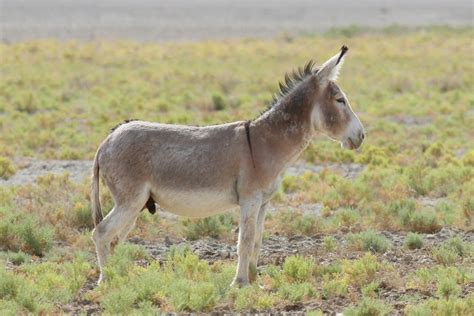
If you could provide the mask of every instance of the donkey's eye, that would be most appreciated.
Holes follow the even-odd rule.
[[[338,98],[340,99],[336,99],[336,101],[345,105],[346,103],[344,98]]]

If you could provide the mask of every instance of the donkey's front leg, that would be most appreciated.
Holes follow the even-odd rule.
[[[254,247],[251,256],[249,266],[249,272],[250,282],[255,281],[257,274],[257,268],[262,242],[264,228],[264,224],[267,204],[263,204],[259,210],[257,219],[256,228]]]
[[[261,196],[255,196],[247,199],[241,199],[240,204],[241,211],[239,229],[238,254],[238,262],[236,274],[231,286],[244,286],[249,284],[249,266],[250,258],[254,248],[257,218],[262,202]]]

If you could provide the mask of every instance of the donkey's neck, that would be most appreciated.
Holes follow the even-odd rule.
[[[260,161],[256,164],[262,165],[266,165],[269,156],[275,168],[284,168],[299,156],[299,155],[309,143],[313,135],[313,129],[311,125],[311,115],[315,98],[317,92],[314,84],[309,77],[308,79],[302,82],[286,95],[281,98],[273,107],[263,114],[252,123],[253,134],[259,143],[254,149],[261,151],[258,155],[258,161],[262,157],[266,157],[264,161]]]

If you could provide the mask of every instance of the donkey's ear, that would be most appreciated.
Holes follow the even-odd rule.
[[[324,83],[330,81],[334,81],[337,79],[339,71],[344,61],[344,56],[348,50],[348,46],[343,45],[339,53],[334,56],[324,63],[316,74],[316,76],[320,82]]]

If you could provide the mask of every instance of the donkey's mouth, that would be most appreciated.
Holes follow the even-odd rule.
[[[341,143],[343,148],[352,150],[356,149],[360,147],[360,143],[356,145],[353,140],[349,137]]]

